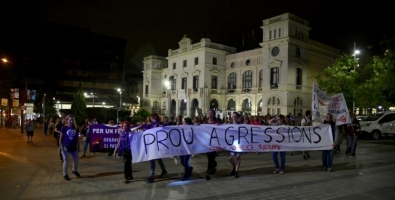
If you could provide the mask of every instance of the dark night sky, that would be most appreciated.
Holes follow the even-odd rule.
[[[96,33],[122,38],[128,41],[126,52],[126,67],[130,70],[142,66],[143,57],[150,55],[156,55],[167,56],[167,49],[178,49],[178,41],[186,34],[196,43],[202,38],[209,38],[213,41],[242,49],[241,44],[243,32],[254,30],[257,36],[257,43],[262,41],[261,32],[262,20],[271,17],[288,12],[310,21],[310,38],[337,48],[346,53],[352,53],[355,41],[358,49],[378,50],[379,41],[384,39],[393,38],[395,34],[393,23],[395,10],[389,5],[383,1],[372,1],[366,4],[359,1],[344,4],[349,1],[307,0],[216,0],[94,0],[87,1],[77,0],[55,1],[51,0],[33,0],[29,1],[12,1],[8,3],[2,3],[1,10],[2,25],[1,32],[5,32],[22,36],[31,30],[23,30],[24,24],[32,22],[52,22],[86,28]],[[141,74],[140,69],[132,71],[137,74]]]

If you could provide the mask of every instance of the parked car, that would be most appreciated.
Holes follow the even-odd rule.
[[[360,121],[361,129],[359,137],[369,136],[371,138],[376,140],[381,138],[382,137],[387,135],[387,128],[391,123],[395,123],[395,112],[381,112],[383,113],[379,113],[373,114],[364,119]]]
[[[369,116],[356,116],[356,119],[360,121],[368,117]]]
[[[394,122],[390,124],[387,128],[386,132],[387,136],[392,137],[394,140],[395,142],[395,122]]]

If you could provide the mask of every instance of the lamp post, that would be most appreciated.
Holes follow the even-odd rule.
[[[14,65],[21,73],[24,79],[25,85],[25,94],[20,97],[22,101],[22,97],[23,99],[23,105],[21,105],[21,134],[25,133],[24,132],[24,114],[25,112],[26,111],[22,110],[22,106],[26,106],[24,104],[26,103],[27,99],[27,90],[28,92],[27,87],[28,89],[27,84],[27,80],[25,75],[23,71],[18,65]],[[1,59],[3,63],[9,63],[9,60],[5,58],[3,58]],[[11,107],[10,110],[11,112]],[[11,113],[10,111],[9,114]]]
[[[354,51],[353,56],[355,61],[356,59],[356,55],[360,53],[360,51],[358,50],[356,50],[356,44],[354,41]],[[353,89],[353,107],[352,114],[355,114],[355,89]],[[355,62],[354,65],[354,72],[355,74],[356,67]]]
[[[120,104],[118,109],[117,110],[117,123],[119,123],[119,116],[118,112],[121,110],[122,106],[122,89],[121,88],[117,88],[118,93],[119,91],[120,97]]]
[[[166,91],[166,108],[167,108],[166,112],[166,116],[169,117],[170,117],[170,100],[171,98],[170,93],[169,89],[170,91],[170,83],[167,79],[166,81],[165,79],[164,84]]]
[[[94,104],[95,100],[95,93],[92,93],[91,91],[92,98],[93,96],[92,103],[92,107],[94,107],[95,103]]]
[[[43,115],[43,143],[45,143],[45,99],[46,95],[44,92],[44,96],[42,101]]]

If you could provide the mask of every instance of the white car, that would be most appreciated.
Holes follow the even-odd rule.
[[[394,122],[390,124],[387,128],[386,132],[387,136],[392,137],[393,137],[394,141],[395,139],[395,122]]]
[[[356,116],[356,118],[359,122],[360,121],[368,117],[369,116]]]
[[[382,112],[384,113],[379,113],[373,114],[362,120],[360,122],[361,127],[360,136],[368,136],[375,140],[379,139],[384,136],[387,136],[387,129],[390,124],[395,123],[395,112]]]

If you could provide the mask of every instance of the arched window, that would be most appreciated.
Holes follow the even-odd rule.
[[[252,88],[252,71],[250,70],[248,70],[244,72],[243,75],[243,89],[247,89]]]
[[[160,108],[159,103],[158,101],[154,101],[153,104],[153,108],[151,109],[155,112],[158,112]]]
[[[218,101],[216,99],[212,99],[214,100],[211,100],[210,105],[210,109],[218,110]]]
[[[269,114],[273,116],[274,115],[276,115],[281,114],[281,110],[280,106],[282,105],[281,101],[278,97],[274,96],[272,96],[268,98],[267,103],[267,114]]]
[[[251,104],[251,99],[247,98],[243,100],[242,107],[242,111],[243,113],[247,112],[251,112],[252,102]]]
[[[228,75],[228,89],[236,89],[236,85],[237,81],[236,83],[237,79],[236,74],[237,73],[233,72],[232,73]]]
[[[231,99],[228,101],[227,110],[231,110],[235,111],[236,109],[236,102],[232,99]]]
[[[303,104],[302,99],[300,97],[296,97],[298,98],[295,98],[294,103],[294,111],[293,115],[295,116],[299,113],[301,113],[303,116],[303,108],[302,110]]]
[[[258,106],[258,110],[257,108],[258,113],[263,114],[261,113],[262,111],[262,100],[260,100],[257,106]]]

